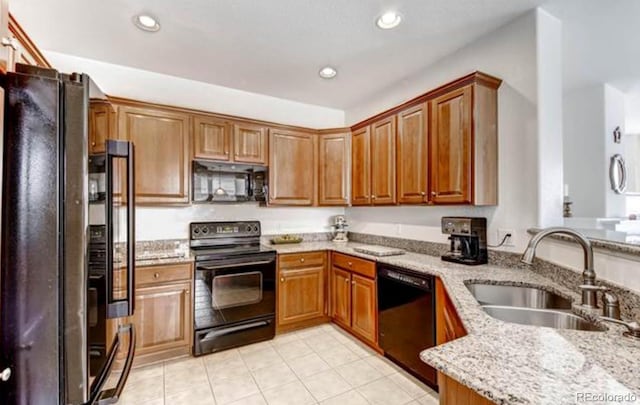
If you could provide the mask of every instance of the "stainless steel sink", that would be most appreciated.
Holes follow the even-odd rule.
[[[549,327],[559,329],[569,329],[585,331],[603,331],[607,329],[590,322],[581,317],[569,312],[544,309],[527,308],[492,305],[483,305],[482,307],[486,313],[495,318],[507,322],[527,325]]]
[[[546,309],[571,309],[572,300],[566,298],[539,288],[517,286],[499,285],[495,285],[476,283],[471,283],[466,285],[471,293],[481,305],[493,305],[515,307]]]

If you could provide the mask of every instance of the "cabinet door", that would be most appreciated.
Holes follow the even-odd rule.
[[[425,104],[421,104],[398,114],[397,143],[397,190],[399,203],[410,204],[428,202],[426,197],[428,180],[427,173],[428,167],[427,163],[428,159],[427,149],[428,139],[427,109]]]
[[[200,159],[210,159],[222,161],[229,161],[231,158],[231,128],[229,123],[223,120],[219,120],[211,117],[202,117],[198,116],[194,118],[194,157]]]
[[[324,266],[320,266],[291,270],[284,270],[280,271],[278,290],[278,324],[280,326],[321,317],[324,315]]]
[[[267,129],[261,126],[248,124],[236,124],[234,127],[234,161],[238,162],[263,165],[267,165],[267,156],[268,142]]]
[[[136,355],[143,355],[164,350],[191,345],[192,316],[191,311],[191,282],[180,283],[140,288],[136,289],[135,313],[132,318],[136,331]]]
[[[377,205],[392,204],[396,203],[396,176],[395,172],[396,142],[396,128],[395,115],[372,124],[371,135],[371,184],[372,204]]]
[[[351,321],[351,273],[347,271],[338,268],[334,266],[331,271],[331,312],[332,310],[331,316],[334,321],[350,329]]]
[[[89,113],[89,154],[95,154],[104,153],[106,150],[106,139],[113,139],[112,133],[114,124],[112,121],[114,113],[109,103],[91,100],[90,104]]]
[[[467,334],[454,306],[449,297],[440,278],[436,278],[436,344],[439,345],[456,339],[464,336]]]
[[[148,204],[153,203],[159,204],[184,203],[189,203],[189,115],[157,109],[122,106],[119,110],[119,134],[126,139],[132,141],[135,147],[135,177],[136,203]]]
[[[472,154],[472,134],[471,130],[472,120],[471,112],[472,94],[472,86],[466,86],[436,98],[430,101],[430,116],[431,120],[430,129],[430,165],[431,181],[430,200],[436,204],[471,204]]]
[[[349,137],[349,133],[341,133],[339,134],[324,134],[319,137],[319,156],[318,179],[319,184],[318,191],[318,205],[348,205],[348,181],[349,149],[348,145]]]
[[[367,126],[352,133],[352,155],[351,182],[351,199],[352,205],[369,205],[371,202],[371,182],[370,178],[371,172],[371,165],[370,161],[371,153],[370,144],[371,136],[370,127]]]
[[[278,130],[271,130],[269,138],[269,151],[270,155],[269,164],[269,203],[284,205],[313,205],[315,201],[316,179],[316,135],[307,133]]]
[[[375,280],[360,276],[356,274],[352,274],[352,318],[351,327],[353,332],[359,335],[364,339],[373,343],[377,343],[377,315],[376,292],[376,285]]]

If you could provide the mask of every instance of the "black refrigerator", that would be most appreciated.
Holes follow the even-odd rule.
[[[15,73],[8,73],[0,79],[4,92],[4,129],[3,134],[0,297],[0,404],[96,404],[117,402],[126,382],[134,357],[135,331],[124,319],[134,314],[135,224],[133,144],[122,141],[105,141],[104,153],[90,158],[88,154],[89,108],[91,102],[109,103],[107,99],[86,74],[62,74],[52,69],[18,65]],[[89,206],[101,212],[100,239],[90,233]],[[101,162],[102,173],[94,173],[90,182],[90,160]],[[107,321],[117,325],[115,333],[107,337]],[[89,266],[89,250],[102,252]],[[116,386],[106,388],[106,382],[113,373]],[[121,289],[116,292],[114,281]]]

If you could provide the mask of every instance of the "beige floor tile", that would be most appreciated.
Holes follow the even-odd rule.
[[[127,380],[127,384],[135,383],[137,381],[148,378],[153,377],[163,376],[164,370],[164,366],[162,363],[160,364],[132,369],[129,375]],[[117,384],[117,378],[116,381]]]
[[[122,402],[128,405],[133,404],[139,404],[148,401],[156,400],[164,398],[164,381],[163,376],[154,376],[148,378],[142,379],[135,382],[128,382],[124,390],[122,397]]]
[[[273,347],[268,347],[264,349],[243,354],[242,355],[243,359],[247,367],[252,371],[271,366],[282,363],[283,360]]]
[[[363,359],[362,359],[349,363],[336,367],[336,371],[351,385],[354,387],[360,386],[383,377],[382,373],[381,373],[369,364]]]
[[[165,362],[164,367],[165,372],[173,372],[179,370],[197,368],[203,367],[203,361],[202,357],[188,357],[179,359]]]
[[[397,384],[402,389],[410,395],[414,399],[420,398],[433,391],[423,383],[419,381],[413,377],[403,372],[402,373],[398,372],[390,375],[389,378]]]
[[[332,367],[335,367],[358,360],[360,357],[343,345],[339,343],[337,346],[331,347],[324,351],[318,353],[319,356]]]
[[[259,393],[259,390],[253,378],[249,373],[244,375],[211,382],[211,386],[217,405],[223,405]]]
[[[231,349],[219,352],[200,357],[205,365],[212,363],[216,363],[229,361],[235,359],[241,359],[240,353],[238,349]]]
[[[338,340],[329,333],[324,330],[318,334],[302,339],[303,343],[304,342],[315,351],[318,352],[325,351],[340,344]]]
[[[261,393],[259,393],[241,399],[228,404],[229,405],[267,405],[266,401]]]
[[[252,344],[238,348],[238,350],[242,355],[257,351],[260,351],[271,347],[271,341],[264,341]]]
[[[388,377],[383,377],[383,378],[373,381],[356,389],[369,403],[376,405],[401,405],[409,402],[413,399]]]
[[[322,405],[369,405],[369,402],[360,394],[355,390],[349,391],[321,402]]]
[[[392,363],[388,360],[379,355],[371,356],[364,358],[366,362],[377,370],[384,375],[390,375],[399,372],[403,372],[402,369]]]
[[[439,400],[437,395],[434,391],[432,394],[429,394],[418,399],[414,401],[417,405],[439,405]]]
[[[235,353],[230,353],[220,356],[213,355],[206,358],[204,360],[205,367],[210,381],[214,381],[227,378],[240,376],[249,373],[249,370],[238,351],[233,352]]]
[[[167,405],[215,405],[213,394],[208,383],[207,384],[194,386],[190,385],[184,386],[185,389],[172,395],[168,395],[164,398]]]
[[[349,340],[347,343],[343,342],[344,347],[345,346],[355,353],[361,358],[371,356],[380,356],[375,351],[361,342],[357,342],[353,340]]]
[[[164,384],[165,395],[172,395],[181,391],[186,387],[193,386],[204,385],[209,383],[207,373],[203,365],[191,368],[177,369],[173,372],[165,371]]]
[[[306,355],[313,353],[313,351],[310,346],[306,344],[303,340],[296,340],[283,343],[274,344],[275,349],[281,356],[285,360],[289,360]]]
[[[296,332],[296,333],[300,339],[304,339],[309,337],[323,333],[323,330],[321,326],[317,326],[313,327],[307,328]]]
[[[297,375],[300,379],[301,378],[307,377],[330,369],[331,367],[315,353],[308,355],[291,360],[287,362],[291,368]]]
[[[295,332],[286,332],[288,333],[284,333],[276,335],[274,339],[270,343],[275,346],[276,345],[283,343],[299,340],[299,335]]]
[[[297,381],[298,379],[294,372],[284,362],[276,365],[263,368],[252,372],[252,374],[259,388],[263,391],[292,382]]]
[[[264,391],[263,394],[266,400],[269,405],[304,405],[315,404],[316,402],[314,398],[300,381],[296,381],[291,383]]]
[[[123,399],[121,399],[118,403],[118,405],[165,405],[165,403],[168,405],[173,405],[168,402],[165,402],[164,398],[157,398],[157,399],[141,402],[127,402]]]
[[[352,389],[349,383],[342,378],[338,373],[333,370],[329,370],[302,379],[302,382],[317,401],[321,401],[335,396],[348,391]]]

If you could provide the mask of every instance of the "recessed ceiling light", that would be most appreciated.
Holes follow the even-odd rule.
[[[391,29],[396,27],[400,24],[402,20],[402,16],[396,12],[390,11],[383,14],[378,18],[376,23],[379,28],[384,29]]]
[[[144,31],[151,32],[156,32],[160,30],[160,26],[157,20],[153,17],[147,14],[141,14],[134,16],[133,21],[134,25],[140,29]]]
[[[325,79],[330,79],[334,78],[337,74],[337,70],[331,66],[327,66],[322,68],[319,72],[319,76]]]

